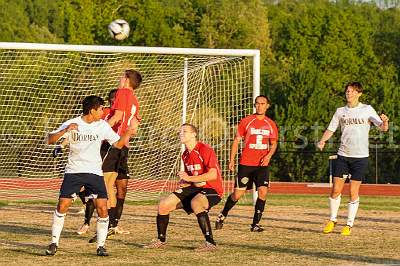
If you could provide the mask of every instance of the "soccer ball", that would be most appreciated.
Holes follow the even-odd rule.
[[[129,25],[126,20],[120,19],[119,19],[112,21],[108,26],[108,30],[112,38],[120,41],[126,39],[129,35],[130,29]]]

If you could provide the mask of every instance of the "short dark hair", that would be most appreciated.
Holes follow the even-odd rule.
[[[104,105],[104,101],[101,97],[93,95],[83,98],[85,99],[82,101],[83,115],[88,115],[92,109],[93,109],[97,110],[100,106]]]
[[[360,82],[350,81],[352,82],[348,82],[345,86],[345,94],[349,86],[350,87],[351,87],[358,92],[361,93],[363,92],[363,87],[361,83]]]
[[[181,127],[186,126],[190,127],[192,131],[192,132],[196,134],[196,139],[198,139],[198,128],[192,124],[188,123],[183,123]]]
[[[108,100],[110,103],[111,99],[111,98],[115,97],[116,92],[117,94],[118,89],[113,89],[109,92],[108,96]]]
[[[140,72],[135,70],[129,69],[127,70],[125,70],[125,76],[129,81],[129,82],[132,87],[132,88],[137,89],[140,85],[142,81],[142,77]]]
[[[256,97],[255,100],[255,101],[259,98],[265,98],[266,99],[268,104],[271,104],[271,101],[269,97],[265,95],[260,95]]]

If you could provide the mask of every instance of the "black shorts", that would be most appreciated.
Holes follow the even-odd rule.
[[[256,187],[257,188],[261,186],[264,186],[269,187],[269,167],[267,166],[248,166],[239,164],[238,171],[237,179],[235,181],[235,188],[237,188],[241,189],[246,188],[247,190],[252,189],[254,183]]]
[[[103,142],[101,149],[101,154],[103,161],[102,168],[103,172],[114,172],[118,173],[117,179],[129,179],[128,159],[128,155],[129,149],[125,146],[121,149],[116,148],[112,146],[107,142]]]
[[[92,198],[102,198],[107,199],[107,193],[103,176],[87,173],[65,173],[63,181],[60,190],[60,198],[74,198],[78,196],[80,190],[84,185],[85,189],[85,195],[86,195]]]
[[[176,189],[178,190],[172,193],[177,196],[180,200],[183,206],[183,209],[189,214],[193,213],[193,211],[191,207],[191,202],[194,197],[198,194],[200,193],[206,196],[209,203],[208,209],[206,210],[209,210],[214,206],[218,204],[221,200],[221,198],[215,190],[211,188],[207,188],[188,186],[190,187]]]
[[[124,146],[120,151],[120,154],[118,168],[118,174],[117,179],[127,179],[131,178],[129,176],[128,159],[129,151],[128,147]]]
[[[338,155],[337,159],[334,161],[333,174],[334,177],[346,178],[350,178],[351,180],[362,181],[365,179],[365,176],[368,170],[368,157],[362,158],[345,157],[343,156]]]

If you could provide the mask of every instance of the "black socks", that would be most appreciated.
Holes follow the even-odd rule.
[[[207,242],[212,243],[210,244],[216,245],[215,241],[213,239],[211,228],[211,226],[208,214],[206,211],[205,211],[196,215],[198,220],[199,225],[204,236]]]

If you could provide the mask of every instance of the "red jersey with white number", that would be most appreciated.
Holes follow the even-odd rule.
[[[256,115],[254,114],[246,117],[242,119],[239,123],[237,131],[237,137],[244,138],[244,147],[241,154],[240,163],[241,165],[252,166],[257,166],[261,165],[261,161],[270,151],[271,141],[276,141],[278,137],[278,130],[275,122],[266,116],[262,119],[257,119]]]
[[[219,165],[217,157],[212,147],[204,143],[198,142],[195,147],[191,152],[187,149],[183,152],[182,157],[184,164],[185,168],[185,172],[190,176],[195,176],[203,174],[208,172],[211,168],[215,168],[217,171],[217,179],[211,181],[207,181],[205,185],[201,187],[207,188],[211,188],[215,190],[221,198],[223,195],[223,187],[221,169]]]
[[[111,107],[110,113],[108,119],[112,117],[115,113],[115,110],[119,110],[123,112],[122,120],[118,122],[111,128],[121,136],[126,132],[132,118],[135,117],[139,120],[138,118],[139,110],[139,105],[138,100],[134,93],[131,89],[123,88],[117,90],[114,103]]]

